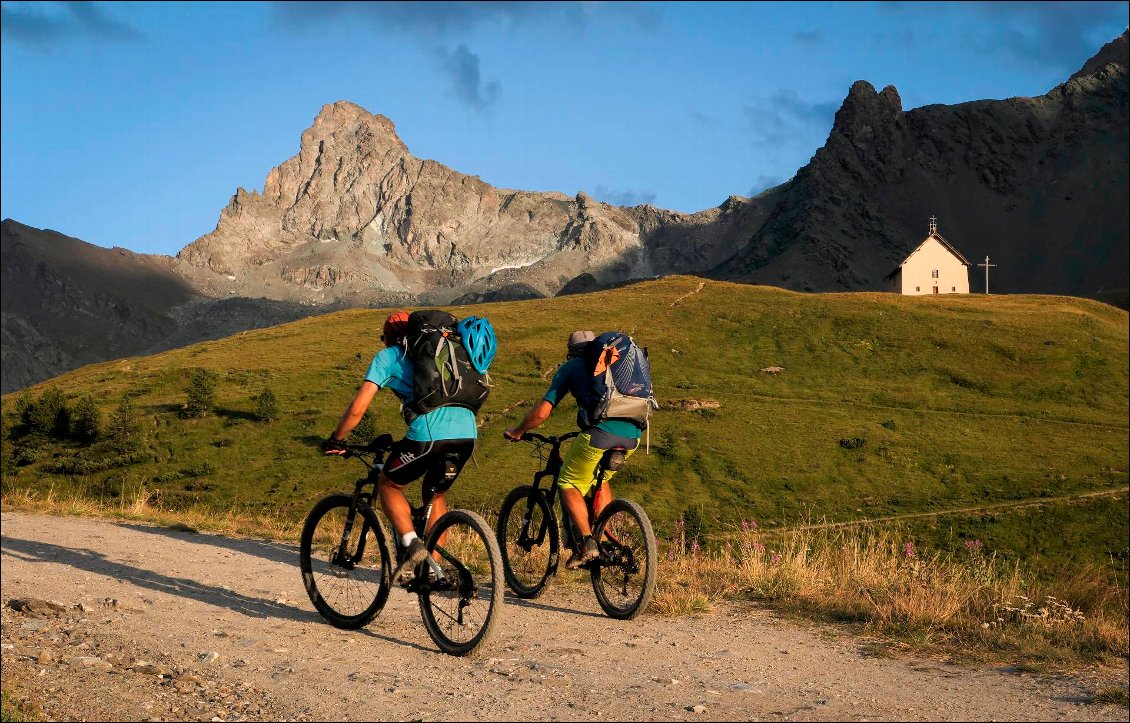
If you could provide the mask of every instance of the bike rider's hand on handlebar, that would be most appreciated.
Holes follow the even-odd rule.
[[[321,447],[324,455],[342,455],[346,454],[348,450],[345,442],[341,440],[335,439],[332,435],[321,443]]]
[[[503,434],[506,439],[513,442],[521,441],[524,433],[519,427],[505,429]]]

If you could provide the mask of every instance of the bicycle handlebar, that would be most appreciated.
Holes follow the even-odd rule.
[[[576,437],[581,433],[578,431],[574,431],[558,436],[546,436],[531,432],[527,432],[522,435],[521,441],[537,441],[552,444],[556,444]]]
[[[394,441],[391,434],[385,433],[378,436],[365,445],[344,444],[345,451],[342,457],[353,457],[359,454],[367,454],[380,455],[389,451]]]

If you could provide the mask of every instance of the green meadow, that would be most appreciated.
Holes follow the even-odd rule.
[[[710,547],[754,520],[762,531],[877,520],[923,548],[957,552],[978,540],[985,550],[1054,575],[1070,563],[1098,567],[1125,586],[1128,530],[1128,317],[1125,311],[1092,300],[1049,296],[985,296],[907,297],[878,293],[807,294],[685,277],[671,277],[588,295],[449,308],[454,314],[489,316],[501,341],[491,373],[495,386],[480,415],[480,443],[450,497],[451,504],[491,512],[510,488],[529,482],[538,465],[529,445],[505,442],[501,434],[540,399],[574,329],[625,330],[649,351],[659,409],[652,421],[647,452],[641,448],[612,483],[616,495],[634,498],[649,512],[661,537],[671,537],[679,518]],[[4,396],[4,496],[69,494],[104,500],[145,494],[158,509],[232,512],[298,522],[318,497],[348,488],[363,469],[357,461],[322,457],[318,445],[333,429],[377,350],[386,310],[355,308],[163,353],[85,367],[31,388],[23,403],[54,387],[72,407],[83,394],[93,395],[106,427],[123,396],[132,398],[144,451],[108,469],[73,462],[97,457],[91,442],[29,439],[18,413],[21,393]],[[189,380],[198,368],[217,374],[216,405],[204,418],[182,417]],[[382,390],[371,407],[374,429],[401,434],[398,401]],[[574,428],[575,405],[562,403],[542,431],[560,433]],[[257,397],[268,387],[278,400],[279,417],[271,422],[256,419]]]

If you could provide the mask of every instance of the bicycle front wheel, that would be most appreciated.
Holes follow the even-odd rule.
[[[633,619],[646,609],[654,593],[657,561],[656,539],[648,516],[638,504],[628,499],[615,499],[604,508],[593,526],[593,536],[599,543],[600,555],[590,566],[591,581],[598,602],[608,616],[619,619]]]
[[[452,510],[440,517],[428,533],[427,548],[438,565],[438,573],[430,563],[423,566],[428,578],[419,588],[419,600],[424,626],[433,640],[444,653],[461,656],[471,653],[490,638],[503,603],[504,585],[501,556],[493,532],[480,515],[464,510]]]
[[[369,622],[384,608],[391,586],[392,560],[384,527],[372,509],[365,507],[353,509],[351,495],[334,494],[318,502],[307,516],[302,532],[300,546],[300,565],[304,586],[317,611],[337,628],[358,630]]]
[[[497,536],[507,585],[519,598],[532,599],[541,596],[557,567],[559,551],[559,532],[557,519],[543,492],[528,485],[511,490],[501,506],[497,526]]]

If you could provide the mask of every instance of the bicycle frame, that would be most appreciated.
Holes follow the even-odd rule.
[[[556,437],[546,437],[528,432],[527,436],[551,445],[551,449],[544,469],[534,473],[532,489],[540,490],[541,480],[548,476],[552,479],[549,488],[545,493],[547,503],[552,510],[555,505],[563,522],[563,547],[574,550],[578,537],[574,521],[563,503],[559,502],[560,491],[559,478],[563,463],[560,448],[562,443],[578,436],[580,432],[572,432]],[[526,509],[520,536],[515,543],[528,552],[533,546],[543,544],[548,530],[549,518],[543,520],[536,537],[532,538],[528,534],[532,511],[532,506]],[[584,498],[590,524],[595,521],[594,506],[606,472],[603,466],[598,466],[594,485],[590,494]]]
[[[357,447],[349,446],[344,456],[357,458],[370,470],[367,476],[356,480],[351,504],[354,511],[364,505],[373,508],[373,501],[379,498],[378,486],[380,473],[388,449],[382,445]],[[454,566],[459,574],[459,580],[454,582],[445,578],[430,580],[428,576],[418,574],[404,585],[405,589],[413,593],[456,589],[463,598],[473,597],[477,590],[472,573],[464,564],[441,545],[437,544],[434,551]],[[340,565],[346,569],[352,569],[363,556],[368,530],[368,522],[363,522],[361,540],[353,557],[346,552],[355,518],[351,515],[347,520],[339,547],[331,559],[331,563]],[[422,490],[422,502],[418,507],[409,502],[414,529],[419,539],[425,539],[427,523],[432,511],[435,491],[430,485],[424,484]],[[363,457],[366,452],[374,455],[372,463]],[[460,624],[462,608],[467,604],[465,599],[460,602]],[[364,489],[372,484],[371,493]]]

